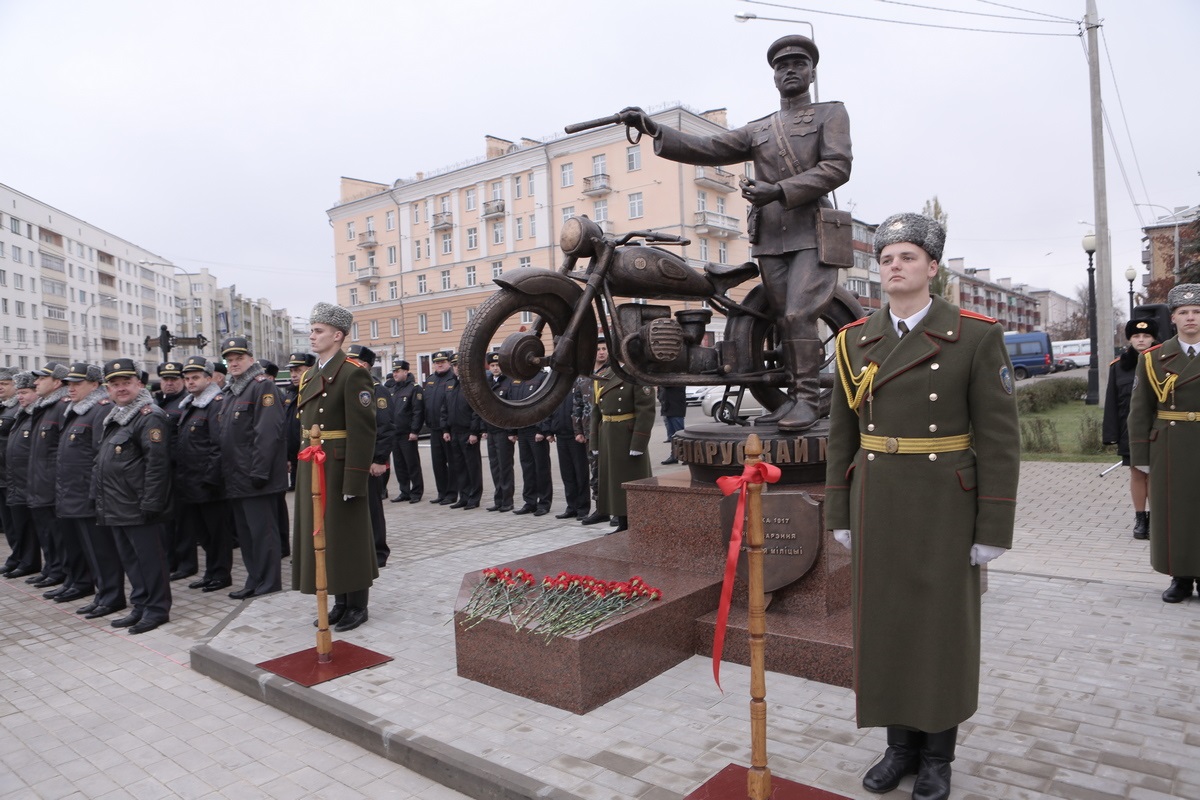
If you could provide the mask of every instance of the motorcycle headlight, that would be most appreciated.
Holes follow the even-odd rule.
[[[595,238],[603,235],[598,225],[586,216],[576,216],[568,219],[563,223],[560,238],[560,248],[568,255],[578,257],[590,257],[594,255],[595,247]]]

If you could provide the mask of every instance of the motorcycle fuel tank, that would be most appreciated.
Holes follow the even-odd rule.
[[[658,248],[646,246],[634,246],[621,249],[609,270],[607,277],[608,283],[614,295],[645,298],[704,298],[714,294],[714,288],[704,273],[689,266],[685,260],[674,253]]]

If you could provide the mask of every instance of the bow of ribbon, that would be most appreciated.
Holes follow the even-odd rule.
[[[725,496],[739,492],[727,556],[726,565],[713,641],[713,672],[716,685],[720,688],[719,672],[725,634],[743,533],[749,484],[778,483],[782,474],[777,466],[763,462],[753,464],[747,464],[741,476],[722,476],[717,479],[717,485]]]
[[[314,469],[318,470],[320,493],[320,503],[322,510],[326,507],[326,480],[324,466],[326,455],[321,445],[311,445],[299,452],[297,458],[301,461],[312,462]],[[323,519],[314,518],[315,529],[313,533],[314,537],[323,523]]]

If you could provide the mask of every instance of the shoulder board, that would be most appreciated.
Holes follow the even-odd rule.
[[[1116,357],[1118,358],[1115,358],[1111,361],[1110,362],[1109,366],[1116,364],[1120,361],[1120,357]]]
[[[346,362],[354,365],[361,368],[365,369],[369,369],[366,363],[358,359],[349,356],[346,358]]]
[[[996,319],[971,311],[960,309],[960,316],[986,322],[990,324],[997,323]]]
[[[1150,352],[1154,351],[1161,348],[1164,345],[1161,343],[1148,348],[1145,352],[1144,350],[1143,353]]]
[[[268,379],[268,376],[264,374],[256,375],[254,380],[257,382],[262,382]]]
[[[68,403],[72,402],[69,396],[65,396],[59,400],[60,403]]]
[[[143,415],[148,415],[152,413],[155,407],[156,406],[148,405],[142,408],[141,413]]]
[[[870,317],[865,316],[861,318],[844,326],[841,330],[847,330],[854,327],[864,324]]]
[[[99,406],[100,405],[106,405],[111,403],[111,399],[105,398],[98,401]]]

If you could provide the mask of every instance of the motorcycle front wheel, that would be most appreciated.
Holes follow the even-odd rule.
[[[574,310],[564,299],[552,294],[532,295],[503,287],[481,304],[462,335],[458,362],[459,376],[471,407],[486,421],[497,427],[514,429],[537,424],[547,418],[566,397],[581,369],[591,369],[595,355],[597,332],[592,314],[584,320],[577,335],[574,363],[543,368],[554,349],[554,340],[565,331]],[[493,392],[488,381],[487,357],[492,351],[499,354],[502,373],[517,381],[541,380],[539,386],[526,398],[519,400],[499,396]]]

